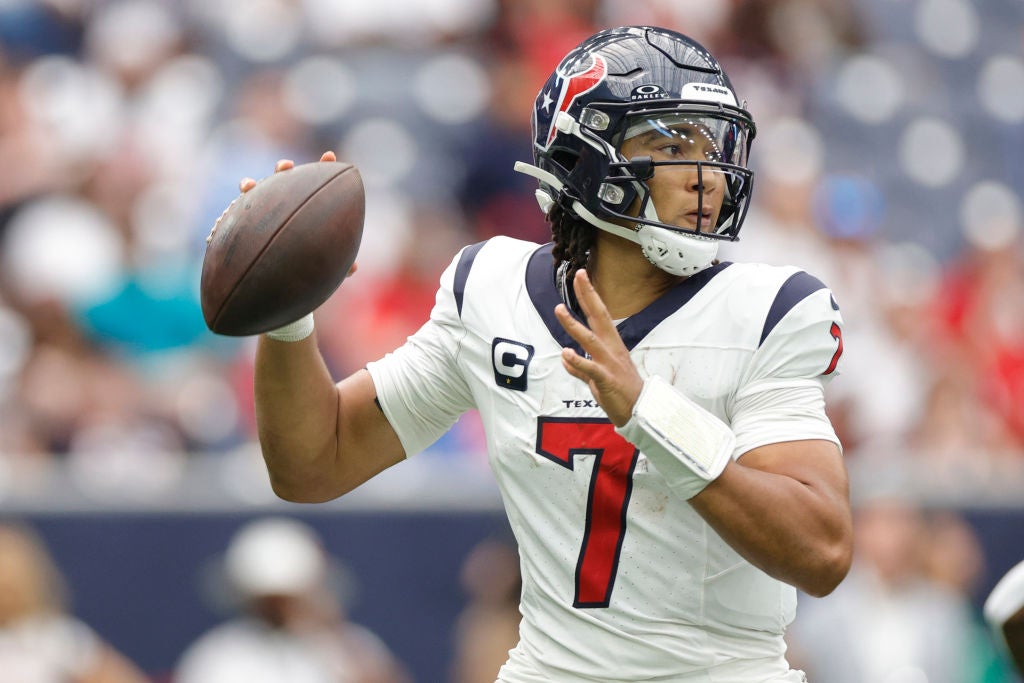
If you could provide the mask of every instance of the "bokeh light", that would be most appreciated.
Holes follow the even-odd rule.
[[[97,298],[114,286],[120,276],[124,251],[123,240],[111,222],[93,205],[72,197],[51,197],[26,206],[8,223],[3,261],[4,271],[23,296],[33,299],[53,298],[66,302],[82,302]]]
[[[960,220],[965,237],[973,245],[981,249],[991,251],[1009,247],[1017,237],[1024,222],[1020,197],[1003,182],[988,180],[977,183],[970,187],[964,196],[960,209]]]
[[[979,75],[977,90],[979,103],[991,115],[1004,123],[1017,124],[1024,122],[1024,61],[1019,56],[1005,55],[992,56],[985,63]]]
[[[490,98],[490,83],[484,70],[471,58],[456,54],[437,56],[425,63],[414,76],[413,86],[417,102],[424,112],[438,122],[447,125],[466,123],[481,115]]]
[[[922,0],[916,5],[915,20],[915,28],[921,43],[935,54],[948,59],[957,59],[965,57],[975,49],[980,35],[979,17],[972,4],[963,0]]]
[[[344,136],[340,146],[347,158],[359,168],[366,185],[392,185],[398,183],[410,172],[417,161],[420,152],[416,139],[405,125],[393,119],[378,117],[363,120],[352,127]]]
[[[350,110],[356,100],[356,79],[351,70],[343,61],[329,56],[313,56],[300,61],[288,71],[285,81],[285,102],[291,112],[300,120],[308,124],[317,125],[327,124],[340,119]]]
[[[965,158],[964,144],[960,135],[952,125],[936,118],[922,117],[911,122],[905,130],[900,142],[899,153],[900,162],[907,176],[921,185],[929,187],[939,187],[949,184],[962,171]]]
[[[893,66],[881,57],[873,55],[858,55],[847,60],[841,67],[837,76],[836,85],[837,98],[842,106],[855,118],[866,123],[876,124],[890,120],[898,111],[905,100],[905,88],[900,75]]]
[[[822,168],[824,156],[824,145],[820,132],[805,120],[794,117],[782,117],[774,122],[772,126],[762,134],[758,140],[757,162],[758,171],[779,184],[797,185],[813,182]]]

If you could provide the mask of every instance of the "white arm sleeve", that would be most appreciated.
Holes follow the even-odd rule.
[[[444,434],[465,411],[473,407],[472,393],[458,365],[458,358],[465,331],[457,311],[453,291],[454,272],[459,261],[457,257],[442,275],[431,317],[405,344],[379,361],[368,363],[367,368],[374,382],[378,400],[384,413],[398,436],[408,457],[424,450]]]
[[[828,440],[842,446],[826,414],[823,388],[820,382],[813,379],[807,379],[798,383],[792,382],[774,388],[762,385],[760,390],[736,402],[736,412],[731,423],[736,439],[734,458],[759,446],[787,441],[814,439]]]

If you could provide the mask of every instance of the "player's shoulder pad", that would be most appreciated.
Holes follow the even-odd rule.
[[[458,314],[461,317],[468,288],[472,285],[486,287],[485,281],[503,282],[507,285],[510,276],[526,258],[536,250],[538,245],[534,243],[505,236],[497,236],[465,247],[457,256],[449,268],[452,272],[451,288]]]
[[[834,318],[839,316],[839,306],[832,293],[820,279],[802,270],[795,270],[782,283],[777,290],[765,317],[759,340],[759,346],[763,345],[765,341],[777,326],[791,314],[795,317],[821,315],[826,318]]]
[[[758,359],[756,364],[764,375],[783,377],[805,377],[835,374],[842,352],[842,318],[839,306],[831,290],[819,279],[805,271],[793,268],[772,268],[771,279],[775,281],[774,295],[764,311],[756,354]]]

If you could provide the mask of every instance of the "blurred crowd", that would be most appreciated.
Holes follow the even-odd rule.
[[[0,683],[273,683],[411,683],[405,667],[375,632],[349,619],[346,609],[353,596],[355,583],[343,561],[331,555],[316,531],[307,524],[291,517],[271,516],[249,520],[233,533],[222,553],[211,559],[210,603],[220,614],[220,621],[195,636],[177,655],[171,671],[144,671],[94,627],[74,615],[63,569],[58,566],[47,543],[28,525],[0,522]]]
[[[404,666],[374,632],[348,618],[345,610],[355,588],[344,563],[330,554],[317,532],[309,524],[284,516],[259,518],[246,523],[231,536],[220,563],[221,583],[215,599],[233,608],[223,621],[199,635],[181,654],[171,677],[175,683],[411,683]]]
[[[808,680],[841,683],[1011,683],[1019,679],[998,635],[986,624],[976,605],[980,580],[988,568],[982,549],[972,527],[953,511],[925,509],[890,491],[877,492],[857,506],[854,517],[855,543],[853,568],[834,593],[821,600],[801,596],[796,619],[787,632],[790,664],[807,672]]]
[[[720,57],[756,120],[754,203],[738,244],[723,248],[724,258],[800,265],[832,287],[846,320],[843,375],[829,386],[831,415],[846,447],[858,502],[858,566],[824,611],[811,602],[794,635],[794,662],[837,682],[824,661],[845,661],[853,681],[999,681],[993,653],[980,644],[958,662],[975,670],[942,679],[944,642],[985,643],[969,605],[985,562],[969,530],[955,514],[927,514],[906,499],[876,505],[858,484],[863,479],[920,500],[938,492],[984,491],[984,499],[1020,500],[1024,477],[1024,7],[1018,0],[467,0],[0,0],[0,493],[31,491],[56,465],[101,496],[143,499],[180,486],[189,463],[252,448],[252,340],[215,337],[204,326],[197,293],[206,234],[245,176],[268,176],[278,158],[313,161],[327,148],[359,166],[367,189],[367,217],[358,271],[317,314],[318,338],[338,378],[399,345],[429,314],[438,275],[459,247],[500,233],[545,242],[549,233],[533,198],[533,181],[512,172],[513,161],[530,159],[530,116],[536,91],[566,50],[600,27],[653,23],[691,34]],[[466,589],[474,601],[458,626],[463,639],[479,638],[481,623],[496,642],[465,641],[455,676],[462,683],[486,679],[515,636],[515,576],[500,547],[485,546],[467,560]],[[481,430],[471,414],[424,457],[444,468],[457,461],[485,468]],[[57,630],[75,641],[76,668],[112,661],[125,681],[137,675],[84,626],[72,623]],[[862,632],[869,616],[874,630],[851,649],[842,634]],[[0,541],[31,548],[31,537],[3,531]],[[504,567],[500,582],[481,579],[480,567]]]
[[[72,614],[69,605],[70,596],[64,583],[63,572],[56,564],[45,543],[30,527],[3,522],[0,526],[0,680],[4,683],[48,683],[62,681],[73,683],[145,683],[149,680],[144,673],[89,625]]]
[[[845,375],[831,386],[833,415],[852,463],[932,462],[938,480],[1018,481],[1024,448],[1024,265],[1021,248],[1024,108],[1023,8],[1011,0],[975,4],[960,0],[784,0],[449,0],[366,3],[307,0],[8,0],[0,3],[0,378],[0,487],[26,485],[47,463],[66,462],[74,476],[112,493],[174,487],[190,456],[233,450],[252,441],[251,340],[216,337],[204,329],[197,291],[205,236],[244,176],[268,176],[279,157],[311,162],[326,148],[359,165],[367,188],[367,219],[358,272],[318,313],[320,341],[338,377],[394,348],[427,317],[439,273],[460,246],[502,233],[546,242],[548,232],[532,196],[532,181],[512,172],[513,161],[530,157],[529,120],[535,91],[563,52],[599,27],[617,24],[658,23],[693,35],[720,56],[757,121],[755,201],[739,243],[724,250],[727,258],[798,264],[831,285],[847,319]],[[470,416],[435,449],[446,457],[482,462],[480,429]]]

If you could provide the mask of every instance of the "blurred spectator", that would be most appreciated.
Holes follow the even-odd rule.
[[[550,236],[550,229],[538,212],[534,195],[535,183],[528,176],[511,172],[514,162],[530,158],[532,153],[527,119],[522,113],[529,110],[536,95],[536,83],[545,79],[522,53],[510,50],[505,53],[491,55],[488,64],[488,80],[490,89],[488,113],[458,145],[466,168],[457,193],[463,210],[472,224],[472,239],[479,240],[502,234],[523,239],[546,241]]]
[[[0,683],[143,683],[148,680],[131,662],[102,639],[92,628],[67,612],[67,595],[60,572],[42,541],[29,529],[10,523],[2,523],[0,527]]]
[[[771,62],[774,70],[785,78],[807,78],[820,70],[829,68],[834,58],[843,52],[862,48],[867,40],[863,24],[863,10],[855,4],[837,0],[784,0],[777,2],[766,2],[762,0],[734,0],[729,22],[722,37],[736,53],[751,59]]]
[[[390,246],[388,259],[374,270],[360,265],[359,271],[316,313],[322,320],[319,333],[325,356],[335,376],[344,376],[397,347],[421,325],[434,305],[436,280],[453,252],[465,245],[466,229],[460,222],[461,214],[445,206],[420,205],[415,208],[415,216],[407,219],[416,223],[400,230],[409,238],[395,240]]]
[[[988,224],[979,227],[970,222],[967,229],[968,249],[948,267],[934,302],[939,334],[933,343],[941,350],[939,372],[947,361],[963,366],[963,383],[954,389],[980,405],[980,409],[992,415],[994,424],[972,434],[974,446],[982,444],[991,452],[1020,451],[1024,448],[1024,262],[1020,223],[1024,218],[1019,212],[1008,215],[994,215]]]
[[[563,0],[557,3],[546,0],[499,0],[498,13],[490,30],[492,45],[516,52],[523,58],[528,68],[526,73],[532,76],[531,81],[540,84],[558,64],[566,53],[595,30],[595,15],[600,2],[596,0]]]
[[[74,54],[81,48],[83,30],[83,22],[86,2],[79,0],[35,0],[31,2],[6,2],[0,5],[0,45],[16,59],[22,60],[46,54]]]
[[[236,593],[241,614],[203,634],[183,653],[174,676],[175,683],[408,683],[402,667],[381,640],[369,630],[346,619],[343,601],[331,579],[338,567],[327,557],[316,533],[309,526],[290,518],[257,519],[241,528],[230,541],[223,561],[226,578]]]
[[[947,510],[934,510],[927,513],[925,531],[928,539],[925,545],[922,560],[923,571],[932,581],[968,598],[974,598],[981,579],[986,569],[982,548],[974,530],[958,512]]]
[[[849,576],[832,595],[819,600],[803,599],[789,636],[793,664],[807,671],[808,679],[840,683],[974,683],[1006,680],[986,631],[980,627],[962,583],[972,583],[978,560],[976,539],[941,548],[934,544],[946,542],[951,535],[969,535],[969,529],[957,523],[954,534],[948,518],[938,526],[947,530],[935,537],[923,510],[897,495],[885,494],[863,502],[855,511],[855,560]],[[938,572],[938,577],[929,573],[929,556],[931,567]]]
[[[493,538],[484,540],[472,549],[463,562],[460,577],[464,589],[469,597],[469,603],[461,612],[455,627],[455,654],[452,683],[493,683],[508,658],[509,651],[518,644],[519,638],[521,578],[518,552],[513,540]]]
[[[532,156],[528,113],[533,105],[538,85],[546,79],[565,53],[597,29],[595,18],[600,3],[593,0],[569,0],[561,2],[542,0],[502,0],[492,25],[485,35],[489,40],[481,53],[486,61],[489,98],[486,114],[458,144],[465,170],[458,192],[460,202],[472,225],[472,240],[483,240],[499,234],[544,242],[550,235],[550,229],[537,209],[534,194],[536,183],[527,176],[512,172],[512,164]]]

